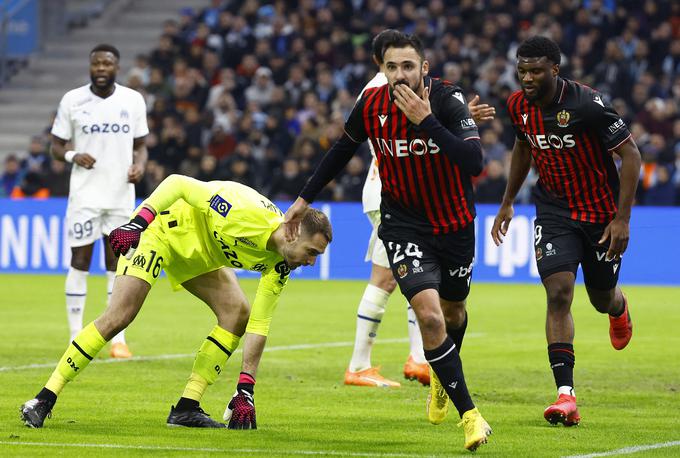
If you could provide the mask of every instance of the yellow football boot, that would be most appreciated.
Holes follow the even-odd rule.
[[[434,371],[430,367],[430,390],[428,395],[426,408],[428,420],[435,425],[442,423],[448,414],[449,408],[449,398],[445,390]]]
[[[464,446],[467,450],[474,451],[481,445],[487,443],[488,436],[492,434],[492,430],[488,423],[483,418],[477,408],[474,408],[464,413],[461,422],[458,423],[458,427],[463,426],[465,434],[465,442]]]

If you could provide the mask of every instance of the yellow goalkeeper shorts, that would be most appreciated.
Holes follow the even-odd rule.
[[[117,267],[117,275],[129,275],[142,279],[151,285],[155,283],[161,272],[165,271],[174,290],[181,289],[182,283],[205,273],[216,270],[224,266],[224,255],[216,246],[207,227],[205,219],[201,212],[182,201],[178,201],[167,210],[160,213],[141,235],[140,242],[130,260],[121,255]]]

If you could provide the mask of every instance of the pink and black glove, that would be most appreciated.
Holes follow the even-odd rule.
[[[115,255],[118,256],[122,254],[129,258],[130,251],[135,249],[138,245],[142,233],[154,219],[154,215],[148,208],[143,208],[130,222],[115,229],[109,235],[109,241]]]
[[[254,386],[255,380],[249,373],[241,372],[237,389],[224,412],[223,419],[228,422],[228,429],[257,429],[256,422],[256,415],[254,403]]]

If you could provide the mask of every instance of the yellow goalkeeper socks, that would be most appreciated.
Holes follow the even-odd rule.
[[[72,381],[89,363],[97,354],[106,343],[106,341],[95,327],[94,323],[90,323],[78,334],[68,347],[66,351],[61,358],[56,368],[50,377],[45,387],[57,395],[61,392],[67,382]]]
[[[216,325],[201,346],[198,352],[193,366],[191,375],[183,393],[182,397],[194,400],[200,402],[201,399],[208,385],[213,384],[232,353],[238,346],[240,338],[228,331]]]

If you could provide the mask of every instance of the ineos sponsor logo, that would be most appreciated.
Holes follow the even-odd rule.
[[[465,118],[467,119],[463,119],[459,122],[461,123],[461,128],[465,129],[469,129],[476,128],[477,126],[473,119],[474,118]]]
[[[406,157],[410,154],[421,156],[426,153],[435,154],[440,153],[440,147],[431,139],[422,139],[418,138],[410,140],[404,139],[390,139],[376,138],[376,141],[378,148],[382,154],[387,156]]]
[[[625,126],[623,119],[619,118],[619,119],[608,127],[610,133],[613,133]]]
[[[560,135],[552,134],[545,135],[545,134],[534,135],[526,133],[525,134],[531,145],[535,148],[544,150],[547,149],[556,149],[571,148],[576,146],[576,142],[573,138],[573,134],[569,134],[561,136]]]

